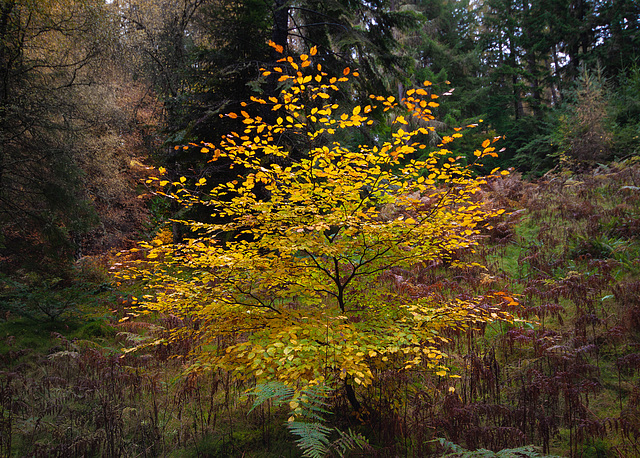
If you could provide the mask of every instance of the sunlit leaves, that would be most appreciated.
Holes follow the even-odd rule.
[[[358,74],[347,68],[339,79],[322,73],[320,65],[316,74],[303,73],[317,52],[313,47],[306,55],[283,57],[276,67],[262,71],[266,77],[273,71],[287,82],[278,96],[251,98],[252,103],[276,112],[274,123],[252,114],[251,106],[226,116],[243,121],[243,131],[230,133],[217,144],[196,145],[214,161],[224,159],[240,172],[234,180],[205,190],[206,178],[191,184],[180,178],[172,183],[157,176],[148,181],[165,187],[157,191],[186,206],[197,204],[210,209],[215,222],[181,221],[192,232],[182,245],[148,245],[147,262],[135,274],[144,277],[156,292],[154,300],[145,302],[148,310],[179,317],[183,325],[168,331],[176,340],[188,336],[198,342],[192,354],[199,367],[222,367],[239,376],[281,380],[288,384],[313,384],[341,378],[357,385],[370,385],[380,369],[429,371],[443,377],[447,374],[441,332],[446,329],[466,329],[478,323],[505,318],[483,298],[442,302],[433,296],[412,296],[379,279],[382,274],[392,268],[407,268],[444,259],[477,243],[479,231],[498,212],[477,203],[474,195],[485,182],[443,148],[428,152],[418,138],[431,132],[423,127],[412,128],[412,118],[434,119],[428,108],[434,106],[430,85],[408,91],[405,99],[371,96],[371,104],[346,108],[332,101],[339,84]],[[374,122],[367,116],[378,107],[394,113],[389,140],[349,149],[337,142],[325,141],[336,131],[356,128]],[[285,132],[306,135],[307,145],[303,159],[293,160],[277,139]],[[478,156],[494,154],[489,139]],[[443,144],[462,136],[457,132]]]

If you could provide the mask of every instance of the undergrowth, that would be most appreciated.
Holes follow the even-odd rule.
[[[2,278],[0,326],[0,456],[170,456],[174,457],[235,456],[448,456],[452,457],[499,456],[640,456],[640,191],[640,167],[614,164],[586,175],[550,175],[533,184],[513,176],[490,182],[478,198],[509,209],[509,214],[493,222],[475,252],[467,260],[484,262],[488,270],[472,267],[454,269],[440,262],[383,272],[378,279],[407,294],[445,299],[474,297],[498,291],[511,291],[513,297],[505,297],[503,304],[521,318],[516,323],[495,323],[465,331],[450,331],[444,348],[454,378],[432,375],[418,369],[380,371],[374,384],[356,393],[363,409],[355,411],[343,392],[308,393],[304,399],[285,386],[255,386],[251,379],[239,380],[220,370],[184,375],[181,357],[189,352],[189,341],[159,345],[142,352],[123,352],[123,348],[162,338],[162,328],[181,325],[173,316],[136,317],[135,307],[140,288],[133,281],[128,290],[113,291],[106,278],[93,272],[76,283],[49,283],[22,277]],[[289,422],[293,402],[309,414]]]

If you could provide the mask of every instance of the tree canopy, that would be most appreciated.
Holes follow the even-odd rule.
[[[503,210],[487,208],[474,200],[474,195],[488,178],[474,178],[470,166],[463,165],[444,146],[456,138],[445,138],[440,148],[417,161],[416,154],[428,147],[420,141],[430,133],[428,127],[405,131],[409,117],[431,119],[437,95],[427,90],[431,83],[408,91],[405,99],[372,95],[369,104],[344,110],[329,95],[357,74],[346,67],[339,78],[322,72],[315,47],[298,58],[283,57],[278,79],[292,83],[276,97],[254,98],[239,113],[231,112],[224,116],[242,119],[245,127],[241,133],[229,133],[219,144],[205,143],[199,148],[212,162],[226,158],[238,176],[205,192],[206,178],[202,177],[191,190],[184,176],[172,183],[156,176],[148,181],[167,188],[165,195],[187,206],[202,205],[223,222],[179,221],[189,230],[183,244],[165,244],[160,239],[144,245],[146,260],[132,267],[122,278],[140,277],[149,283],[149,298],[142,309],[176,317],[180,324],[167,328],[167,337],[154,343],[167,346],[186,338],[197,343],[190,353],[192,371],[221,366],[241,377],[282,381],[295,387],[345,381],[352,405],[359,406],[350,384],[369,385],[383,366],[430,371],[447,375],[440,346],[447,339],[439,332],[444,329],[464,329],[476,323],[511,318],[502,308],[505,294],[447,301],[434,294],[408,294],[383,279],[383,273],[431,263],[444,263],[462,268],[456,254],[476,244],[479,231]],[[317,141],[323,136],[336,136],[340,130],[350,131],[373,122],[367,115],[377,108],[396,111],[390,141],[349,149],[337,142]],[[288,128],[308,137],[304,158],[292,161],[290,153],[274,140]],[[249,112],[266,105],[278,116],[273,124]],[[473,155],[479,160],[496,154],[490,138]],[[321,106],[306,108],[316,100]]]

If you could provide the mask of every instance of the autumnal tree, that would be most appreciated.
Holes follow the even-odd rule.
[[[4,260],[11,258],[23,263],[29,252],[39,268],[45,267],[42,258],[47,255],[55,270],[73,254],[74,240],[96,221],[90,200],[84,191],[83,175],[79,157],[85,154],[81,145],[88,132],[104,128],[106,119],[96,119],[104,112],[100,103],[105,97],[96,90],[96,76],[114,39],[106,3],[97,0],[39,1],[12,0],[0,2],[0,251]]]
[[[238,113],[224,115],[244,121],[243,133],[230,133],[217,145],[207,143],[199,146],[211,161],[230,160],[238,178],[201,193],[207,180],[203,178],[190,190],[184,177],[172,183],[157,177],[150,178],[167,196],[186,206],[205,205],[219,222],[181,221],[191,234],[182,244],[168,244],[159,239],[143,245],[147,259],[125,271],[121,278],[142,277],[148,282],[150,295],[145,296],[143,310],[173,317],[173,324],[156,344],[192,342],[191,371],[220,367],[234,372],[239,377],[281,381],[294,387],[343,382],[348,401],[357,409],[360,405],[353,387],[372,383],[381,369],[424,370],[446,375],[441,331],[509,317],[491,305],[491,298],[442,301],[431,295],[416,295],[380,280],[383,273],[441,261],[454,268],[463,266],[457,255],[476,244],[481,226],[502,211],[485,208],[473,197],[486,178],[477,178],[443,147],[455,138],[449,137],[424,160],[415,160],[416,153],[427,148],[421,141],[429,135],[428,127],[405,132],[408,117],[431,119],[436,96],[423,87],[407,91],[404,100],[372,96],[369,104],[344,111],[328,99],[357,72],[346,68],[341,77],[330,77],[313,61],[315,48],[307,55],[283,58],[275,71],[287,87],[276,97],[254,98]],[[350,150],[336,142],[327,144],[326,137],[373,123],[367,116],[376,109],[396,111],[391,140]],[[294,162],[277,140],[287,129],[307,138],[307,155]],[[278,116],[272,124],[248,113],[254,108],[267,106]],[[489,139],[474,153],[477,158],[496,155]]]

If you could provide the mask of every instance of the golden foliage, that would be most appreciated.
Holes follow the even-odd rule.
[[[479,299],[456,300],[443,304],[435,295],[413,296],[379,279],[381,274],[393,267],[407,268],[443,259],[456,264],[451,255],[477,244],[479,230],[487,220],[503,211],[485,208],[472,198],[486,178],[477,178],[445,148],[432,151],[423,161],[413,158],[428,148],[419,140],[430,132],[425,127],[405,132],[402,117],[433,118],[434,97],[425,89],[412,90],[406,100],[371,96],[372,104],[345,109],[332,101],[339,84],[358,74],[346,68],[341,78],[332,77],[304,63],[312,62],[313,50],[306,56],[284,58],[264,75],[275,71],[286,84],[279,97],[253,98],[243,111],[225,115],[243,121],[243,133],[230,133],[218,144],[195,145],[215,161],[225,157],[239,173],[235,179],[206,191],[204,178],[190,188],[184,178],[172,182],[154,177],[147,182],[163,185],[165,195],[187,206],[204,204],[219,223],[183,221],[193,235],[178,246],[159,239],[142,245],[148,252],[146,262],[124,273],[123,279],[134,276],[146,278],[151,291],[144,305],[146,311],[180,317],[182,325],[168,330],[169,339],[195,341],[191,370],[221,367],[235,372],[239,376],[281,380],[290,385],[323,383],[338,378],[364,385],[370,384],[381,369],[426,370],[446,376],[441,329],[468,328],[480,322],[511,318]],[[380,108],[404,113],[395,117],[389,140],[349,149],[338,143],[321,142],[319,137],[372,124],[369,114]],[[281,134],[292,130],[308,138],[306,158],[294,162],[277,140]],[[250,114],[251,106],[271,106],[275,123]],[[478,158],[494,154],[487,139]]]

